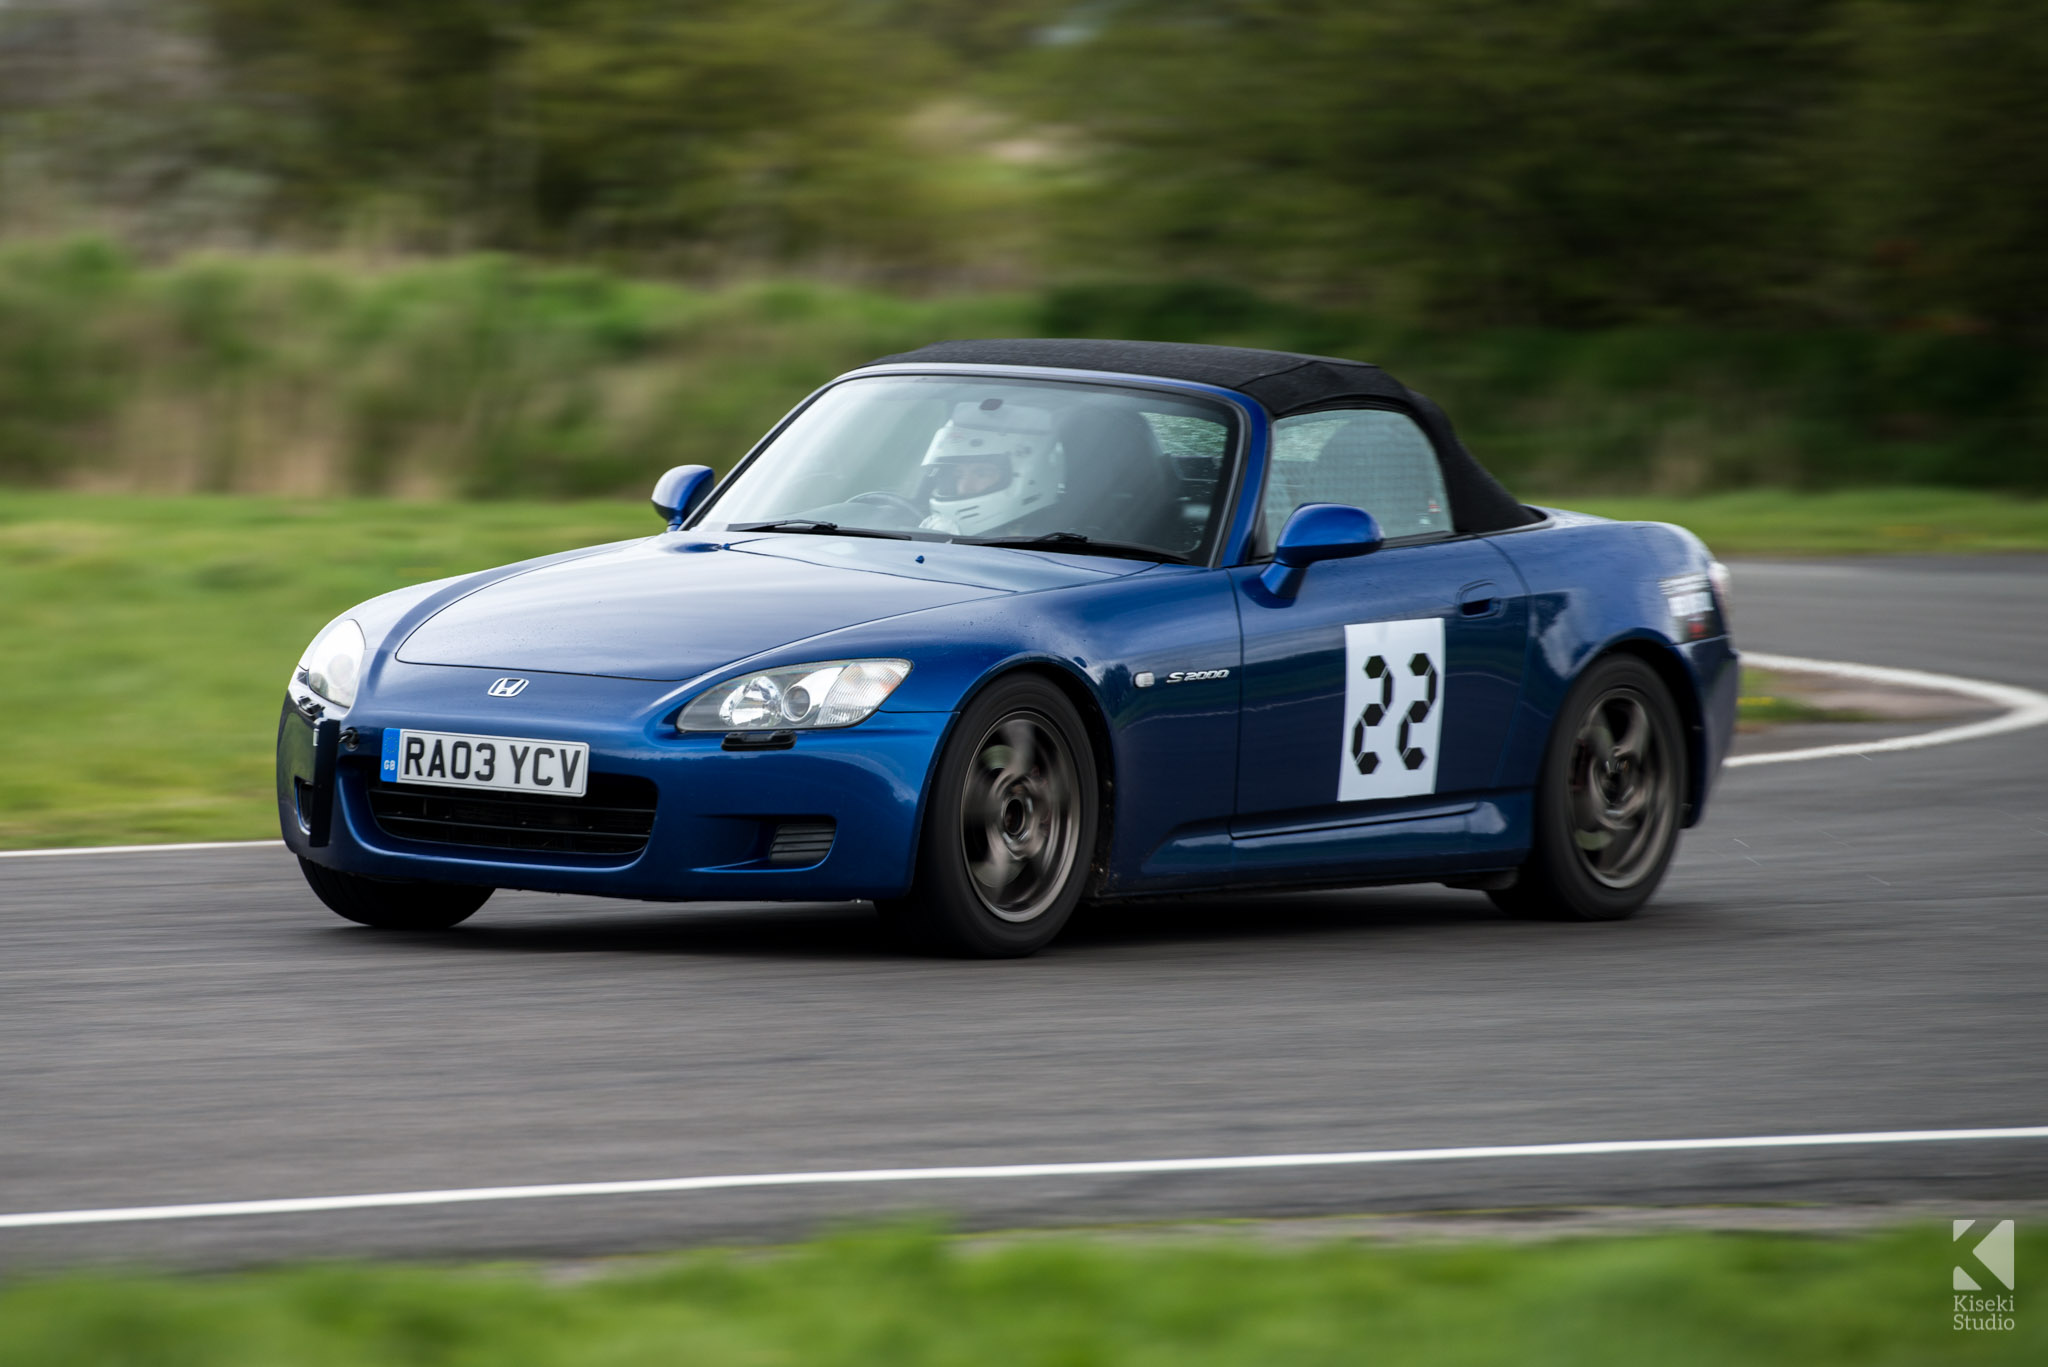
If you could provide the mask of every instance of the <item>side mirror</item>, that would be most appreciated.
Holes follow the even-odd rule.
[[[1378,550],[1385,539],[1375,518],[1368,512],[1355,506],[1318,502],[1298,507],[1283,527],[1274,552],[1273,562],[1260,577],[1263,585],[1278,598],[1293,598],[1309,565],[1325,560],[1354,557]]]
[[[655,511],[665,519],[671,529],[678,528],[715,481],[715,473],[710,467],[699,465],[682,465],[670,469],[657,480],[650,498]]]

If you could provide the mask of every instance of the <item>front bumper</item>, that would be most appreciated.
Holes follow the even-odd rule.
[[[1728,634],[1678,646],[1698,684],[1700,712],[1698,727],[1693,740],[1690,769],[1692,779],[1684,825],[1688,827],[1697,824],[1716,785],[1735,738],[1740,692],[1741,658]]]
[[[797,733],[788,749],[727,751],[716,734],[675,735],[658,721],[674,710],[670,692],[657,682],[545,675],[533,701],[517,708],[479,709],[492,671],[388,664],[346,717],[313,722],[287,700],[281,712],[277,744],[277,796],[283,840],[297,855],[336,870],[381,878],[422,879],[649,900],[851,900],[901,896],[910,886],[927,777],[953,713],[881,711],[855,727]],[[627,856],[494,848],[399,837],[379,824],[370,803],[385,727],[550,737],[589,743],[591,771],[652,781],[658,795],[646,848]],[[812,864],[791,864],[786,849],[770,860],[778,829],[832,822],[831,843]]]

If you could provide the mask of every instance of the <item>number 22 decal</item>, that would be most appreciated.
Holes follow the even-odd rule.
[[[1442,721],[1445,659],[1442,618],[1345,625],[1345,712],[1339,757],[1337,800],[1341,802],[1428,794],[1435,790]]]

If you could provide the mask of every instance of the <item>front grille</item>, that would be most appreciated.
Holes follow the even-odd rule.
[[[813,821],[787,822],[776,827],[768,856],[768,864],[776,866],[795,867],[817,864],[826,857],[834,841],[837,826],[831,819]]]
[[[512,850],[618,856],[637,854],[645,848],[652,830],[657,800],[657,788],[649,779],[592,772],[585,797],[572,799],[506,792],[475,792],[371,781],[368,802],[377,825],[388,835],[409,840]]]

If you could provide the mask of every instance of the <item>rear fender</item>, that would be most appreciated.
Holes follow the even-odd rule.
[[[1530,593],[1531,647],[1518,711],[1503,758],[1500,787],[1533,788],[1559,712],[1571,687],[1591,663],[1615,651],[1633,654],[1650,665],[1671,692],[1687,736],[1686,826],[1697,824],[1732,735],[1739,660],[1719,622],[1712,636],[1682,642],[1676,637],[1665,581],[1705,573],[1711,560],[1702,544],[1681,529],[1662,525],[1560,520],[1546,527],[1497,537],[1496,543],[1521,571]]]

